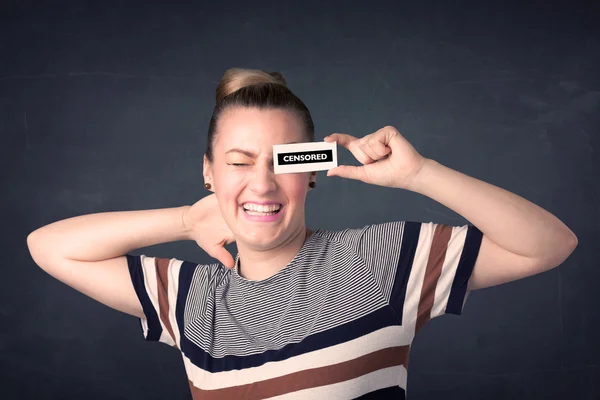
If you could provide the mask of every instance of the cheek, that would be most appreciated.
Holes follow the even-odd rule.
[[[218,192],[220,197],[227,201],[231,200],[235,201],[239,195],[240,190],[244,187],[244,178],[243,174],[234,174],[228,174],[221,176],[218,182]]]
[[[308,180],[302,177],[289,177],[292,179],[288,179],[281,183],[281,186],[290,201],[299,202],[303,202],[306,196],[307,191],[308,187]]]

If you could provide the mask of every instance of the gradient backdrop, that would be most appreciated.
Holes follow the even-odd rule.
[[[2,283],[0,294],[0,397],[7,399],[188,399],[190,394],[180,354],[167,346],[144,342],[138,320],[97,303],[49,276],[35,265],[26,246],[26,235],[40,226],[77,215],[109,211],[161,208],[190,204],[209,193],[202,186],[202,157],[217,84],[227,67],[258,68],[282,72],[292,90],[307,104],[315,120],[317,141],[336,131],[361,137],[389,124],[398,128],[423,156],[518,194],[552,212],[577,234],[580,246],[562,266],[541,275],[472,293],[461,317],[449,316],[431,322],[413,342],[407,391],[412,399],[600,399],[600,314],[598,304],[599,265],[593,251],[600,241],[600,142],[600,9],[597,2],[400,2],[364,1],[259,1],[177,2],[3,1],[0,5],[0,148]],[[307,196],[307,226],[338,229],[394,220],[416,220],[458,225],[468,221],[442,205],[420,194],[328,177],[319,171],[317,189]],[[165,244],[137,252],[207,263],[212,260],[192,241]],[[340,162],[358,165],[349,152],[340,148]]]

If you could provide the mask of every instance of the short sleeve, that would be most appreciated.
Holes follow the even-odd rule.
[[[190,286],[197,264],[172,258],[149,257],[145,255],[136,256],[128,254],[126,256],[130,275],[135,291],[143,309],[144,317],[140,319],[141,327],[146,341],[158,341],[180,349],[180,339],[182,332],[184,309]]]
[[[442,224],[407,221],[398,221],[371,225],[364,228],[359,241],[358,250],[365,263],[372,273],[384,296],[403,325],[415,323],[417,332],[428,320],[447,313],[460,315],[468,296],[468,283],[478,255],[483,233],[474,225],[452,226]]]

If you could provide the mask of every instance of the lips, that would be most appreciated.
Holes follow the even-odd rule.
[[[242,213],[247,220],[255,222],[274,222],[280,220],[282,217],[285,206],[279,204],[279,209],[275,211],[269,212],[270,211],[265,212],[249,210],[246,210],[242,205]]]

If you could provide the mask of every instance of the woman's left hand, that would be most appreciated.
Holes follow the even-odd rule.
[[[414,179],[419,173],[428,159],[421,156],[407,140],[392,126],[386,126],[360,139],[347,134],[335,133],[325,137],[323,141],[330,142],[337,141],[338,144],[348,149],[363,166],[339,166],[328,170],[327,176],[338,176],[362,181],[371,184],[396,188],[410,189]]]

